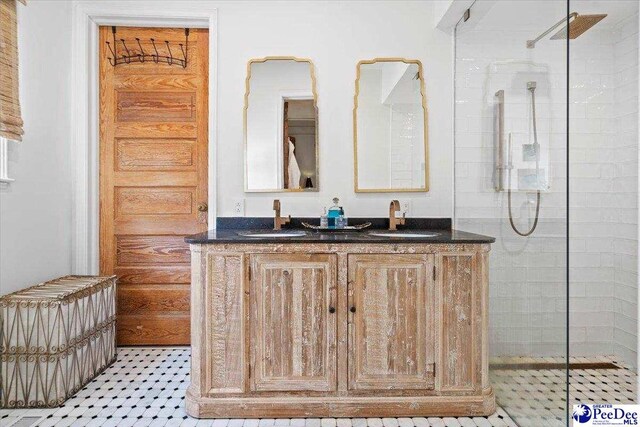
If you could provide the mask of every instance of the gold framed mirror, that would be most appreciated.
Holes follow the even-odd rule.
[[[428,131],[428,120],[423,67],[419,60],[399,58],[376,58],[361,61],[357,64],[353,116],[354,168],[354,189],[356,193],[371,192],[429,192]]]
[[[297,192],[318,191],[319,178],[318,169],[318,115],[316,82],[314,66],[311,60],[290,56],[270,56],[249,61],[247,67],[246,88],[244,102],[244,116],[245,192]]]

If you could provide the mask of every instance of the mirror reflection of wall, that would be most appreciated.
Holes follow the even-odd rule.
[[[275,57],[249,61],[247,92],[245,99],[245,137],[246,179],[245,188],[247,192],[317,191],[318,185],[317,160],[317,101],[313,65],[310,61],[284,57]]]
[[[363,192],[428,191],[426,113],[422,68],[419,61],[386,59],[359,62],[354,115],[356,162],[355,191]]]

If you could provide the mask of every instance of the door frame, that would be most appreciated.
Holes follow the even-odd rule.
[[[283,90],[278,92],[276,103],[280,106],[276,113],[277,132],[278,140],[277,149],[278,170],[279,168],[278,177],[278,188],[284,188],[283,176],[282,172],[285,166],[284,161],[283,143],[284,137],[284,103],[289,100],[314,100],[313,91],[303,90]]]
[[[165,4],[161,9],[149,1],[111,1],[91,0],[74,2],[72,20],[72,67],[71,122],[71,158],[73,199],[72,204],[72,273],[77,274],[99,274],[99,59],[98,32],[100,26],[174,27],[209,28],[208,149],[208,228],[215,228],[216,208],[216,195],[217,95],[217,8],[206,1],[187,1]]]

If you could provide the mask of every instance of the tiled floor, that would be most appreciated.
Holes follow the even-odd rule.
[[[189,348],[119,348],[117,361],[60,408],[46,409],[0,410],[0,426],[5,427],[50,426],[142,426],[210,426],[218,427],[305,426],[324,427],[373,426],[377,427],[432,426],[487,426],[516,426],[501,408],[492,417],[459,418],[337,419],[327,418],[321,419],[199,420],[188,417],[184,410],[184,394],[189,382]]]
[[[494,369],[489,372],[498,403],[520,427],[565,426],[566,374],[565,369],[526,369],[498,370]],[[602,357],[595,359],[571,358],[571,363],[590,362],[610,362],[622,367],[618,369],[570,369],[570,406],[577,402],[590,403],[636,403],[636,391],[637,377],[635,373],[625,368],[612,357]],[[511,358],[495,360],[491,363],[565,363],[563,358]]]
[[[457,418],[321,419],[199,420],[188,417],[184,411],[184,393],[189,381],[189,348],[119,348],[118,361],[59,408],[46,409],[0,410],[0,423],[1,427],[56,426],[175,426],[253,427],[293,425],[297,426],[332,427],[366,426],[385,427],[424,426],[543,426],[562,425],[563,410],[564,370],[501,370],[492,372],[492,378],[499,402],[512,415],[513,419],[501,408],[491,417]],[[575,399],[590,402],[628,402],[634,399],[635,375],[626,369],[616,370],[572,371],[572,395]]]

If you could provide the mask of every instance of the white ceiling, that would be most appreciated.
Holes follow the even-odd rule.
[[[515,30],[513,29],[541,31],[550,27],[566,16],[567,4],[565,0],[553,0],[549,1],[531,0],[477,0],[471,10],[472,18],[475,22],[473,26],[477,28]],[[597,24],[599,29],[608,29],[612,28],[623,19],[638,13],[639,0],[570,0],[571,12],[577,12],[581,14],[609,14],[606,18]]]

